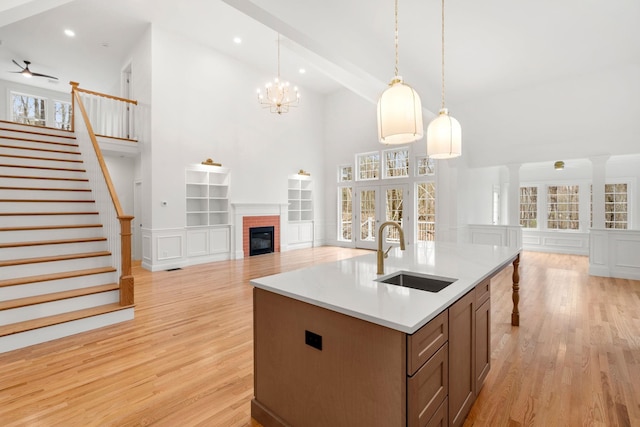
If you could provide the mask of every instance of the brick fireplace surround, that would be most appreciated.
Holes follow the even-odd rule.
[[[271,216],[243,216],[243,222],[242,237],[243,251],[246,257],[250,253],[249,244],[249,229],[255,227],[274,226],[274,252],[280,252],[280,216],[276,215]]]

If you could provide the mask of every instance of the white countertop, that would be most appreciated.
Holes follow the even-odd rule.
[[[492,276],[513,261],[521,249],[507,247],[440,242],[428,242],[410,246],[404,251],[394,247],[385,261],[385,275],[376,275],[377,265],[375,252],[357,257],[251,280],[253,286],[370,322],[411,334],[444,310],[487,277]],[[458,279],[440,292],[435,293],[378,282],[376,279],[387,277],[401,271],[405,271]]]

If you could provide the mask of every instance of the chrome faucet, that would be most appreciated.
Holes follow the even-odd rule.
[[[386,221],[379,226],[378,237],[377,262],[377,274],[379,275],[384,274],[384,259],[388,257],[388,253],[392,246],[390,246],[387,250],[383,252],[383,231],[386,226],[393,226],[397,228],[399,232],[400,244],[400,249],[405,251],[404,233],[399,223],[392,221]]]

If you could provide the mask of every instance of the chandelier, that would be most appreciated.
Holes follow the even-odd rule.
[[[442,18],[441,37],[442,43],[441,48],[442,60],[441,64],[442,68],[442,80],[441,109],[438,116],[432,120],[427,129],[427,154],[430,158],[439,159],[449,159],[461,156],[461,128],[460,124],[454,117],[450,116],[447,108],[445,108],[445,87],[444,56],[445,52],[444,47],[444,0],[442,0]]]
[[[413,142],[422,138],[423,134],[422,108],[420,98],[416,91],[410,86],[404,83],[402,77],[398,75],[398,0],[395,0],[395,75],[388,87],[381,95],[378,101],[377,108],[378,136],[380,142],[386,144],[401,144]]]
[[[297,86],[292,87],[288,81],[282,81],[280,77],[280,34],[278,34],[277,43],[277,76],[273,81],[265,84],[264,95],[260,89],[257,90],[258,102],[265,108],[269,108],[270,112],[280,114],[288,112],[290,107],[297,107],[300,97]]]

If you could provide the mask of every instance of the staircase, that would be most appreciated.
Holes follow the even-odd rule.
[[[120,305],[118,275],[112,255],[108,250],[107,242],[73,133],[0,121],[0,353],[116,323],[133,318],[133,305]]]

